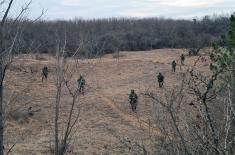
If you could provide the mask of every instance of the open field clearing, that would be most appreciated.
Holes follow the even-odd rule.
[[[69,149],[71,154],[96,154],[98,155],[107,153],[116,154],[133,154],[132,148],[141,152],[141,146],[144,145],[151,154],[154,150],[153,137],[157,139],[161,134],[158,128],[158,124],[154,124],[154,114],[152,101],[143,94],[148,90],[154,90],[158,94],[163,96],[166,89],[171,89],[178,85],[182,77],[182,73],[186,71],[188,67],[193,64],[197,57],[187,57],[185,62],[186,66],[178,67],[175,74],[171,70],[171,63],[174,59],[180,64],[180,55],[185,51],[178,49],[162,49],[144,52],[121,52],[119,59],[113,58],[113,55],[106,55],[102,58],[81,60],[76,61],[71,59],[66,60],[66,67],[70,68],[73,72],[72,82],[68,84],[76,89],[77,85],[77,80],[81,74],[85,76],[86,81],[85,96],[79,96],[76,106],[80,109],[79,121],[74,131],[73,138],[73,143]],[[53,57],[45,55],[18,55],[7,73],[5,83],[6,88],[5,95],[13,100],[14,106],[8,110],[6,126],[5,130],[7,147],[9,147],[16,141],[17,143],[12,153],[30,155],[49,154],[51,141],[53,136],[53,129],[54,107],[56,91],[55,82],[55,65],[56,61]],[[60,115],[67,119],[71,99],[66,91],[62,91],[62,98]],[[131,89],[135,89],[139,97],[137,112],[133,113],[128,102],[128,96]],[[47,82],[41,82],[41,70],[46,64],[49,69],[49,78]],[[159,72],[162,72],[165,77],[165,84],[163,89],[159,89],[156,77]],[[206,73],[208,71],[209,61],[204,62],[200,61],[197,66],[202,71]],[[27,111],[30,106],[34,112],[32,115],[28,115]],[[184,108],[192,108],[187,104]],[[59,120],[62,123],[66,120]]]

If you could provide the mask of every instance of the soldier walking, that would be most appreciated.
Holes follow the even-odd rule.
[[[80,77],[77,81],[78,83],[78,87],[80,94],[84,95],[84,94],[85,80],[83,76],[81,74]]]
[[[181,60],[181,65],[184,65],[185,57],[185,55],[183,54],[180,56]]]
[[[42,81],[43,83],[44,79],[47,81],[48,74],[49,70],[48,72],[48,67],[46,66],[44,66],[42,70]]]
[[[172,62],[172,72],[175,72],[176,70],[176,66],[177,64],[175,60]]]
[[[159,87],[162,88],[164,83],[164,77],[161,72],[160,72],[157,77],[158,79]]]
[[[132,111],[135,112],[137,107],[138,97],[134,90],[131,90],[131,92],[129,96],[129,101],[131,105]]]

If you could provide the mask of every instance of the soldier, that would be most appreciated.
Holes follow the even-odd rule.
[[[181,65],[184,65],[185,57],[185,55],[183,54],[180,56],[181,60]]]
[[[138,97],[134,90],[131,90],[131,92],[129,96],[129,101],[131,105],[133,113],[134,112],[135,112],[137,107]]]
[[[85,80],[83,76],[81,74],[80,77],[77,81],[78,83],[79,92],[84,95],[84,94]]]
[[[46,66],[44,66],[42,70],[42,82],[43,82],[45,77],[46,80],[47,81],[48,74],[49,70],[48,72],[48,67]]]
[[[172,63],[172,72],[175,72],[177,63],[176,63],[175,59]]]
[[[158,79],[159,87],[162,88],[164,83],[164,77],[161,72],[160,72],[157,77]]]

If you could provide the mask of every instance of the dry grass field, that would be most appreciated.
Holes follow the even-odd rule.
[[[178,49],[161,49],[145,52],[121,52],[119,60],[116,59],[110,54],[97,59],[79,60],[76,68],[73,68],[73,78],[70,84],[77,88],[76,81],[80,74],[84,74],[87,84],[84,96],[79,96],[77,105],[80,110],[79,120],[74,131],[73,138],[73,142],[69,149],[71,154],[88,155],[92,155],[111,154],[115,155],[134,154],[132,149],[140,149],[143,144],[149,152],[154,151],[154,146],[149,137],[157,137],[161,134],[157,128],[157,124],[154,124],[152,102],[143,95],[147,89],[156,91],[159,95],[164,94],[164,89],[170,89],[179,84],[182,74],[188,67],[183,66],[180,70],[178,66],[176,73],[172,73],[171,68],[171,62],[176,59],[179,63],[180,55],[185,51]],[[10,147],[16,141],[12,154],[36,155],[43,154],[49,154],[51,141],[53,140],[53,129],[54,107],[56,91],[55,82],[55,65],[56,61],[53,57],[45,55],[38,56],[32,55],[19,55],[14,61],[7,73],[5,84],[5,96],[7,96],[7,101],[11,98],[12,102],[8,109],[6,127],[5,133],[6,137],[6,148]],[[131,89],[135,89],[139,97],[139,101],[137,109],[137,113],[133,113],[128,102],[128,95]],[[62,98],[60,115],[65,118],[68,116],[68,110],[71,99],[64,90],[62,93]],[[45,64],[49,67],[49,78],[47,82],[41,83],[41,70]],[[158,72],[162,72],[165,77],[165,88],[159,89],[156,77]],[[199,68],[206,72],[209,66],[208,62],[199,62]],[[191,66],[198,57],[187,57],[185,64]],[[74,67],[75,60],[67,59],[67,67]],[[31,117],[26,113],[29,106],[35,111]]]

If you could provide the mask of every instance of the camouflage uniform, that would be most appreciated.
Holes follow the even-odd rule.
[[[135,112],[137,107],[138,97],[136,93],[135,94],[134,90],[131,90],[131,92],[129,96],[129,101],[131,105],[133,113],[134,112]]]
[[[84,95],[84,94],[85,80],[83,76],[81,75],[79,79],[77,80],[78,84],[79,92]]]
[[[45,77],[46,80],[47,81],[48,74],[49,70],[48,72],[48,67],[46,66],[44,66],[42,70],[42,82],[43,82]]]
[[[158,79],[159,87],[162,88],[164,83],[164,77],[160,72],[157,77]]]
[[[185,57],[185,55],[183,53],[181,56],[181,65],[184,65]]]
[[[176,64],[177,66],[175,59],[172,63],[172,71],[175,72],[176,70]]]

